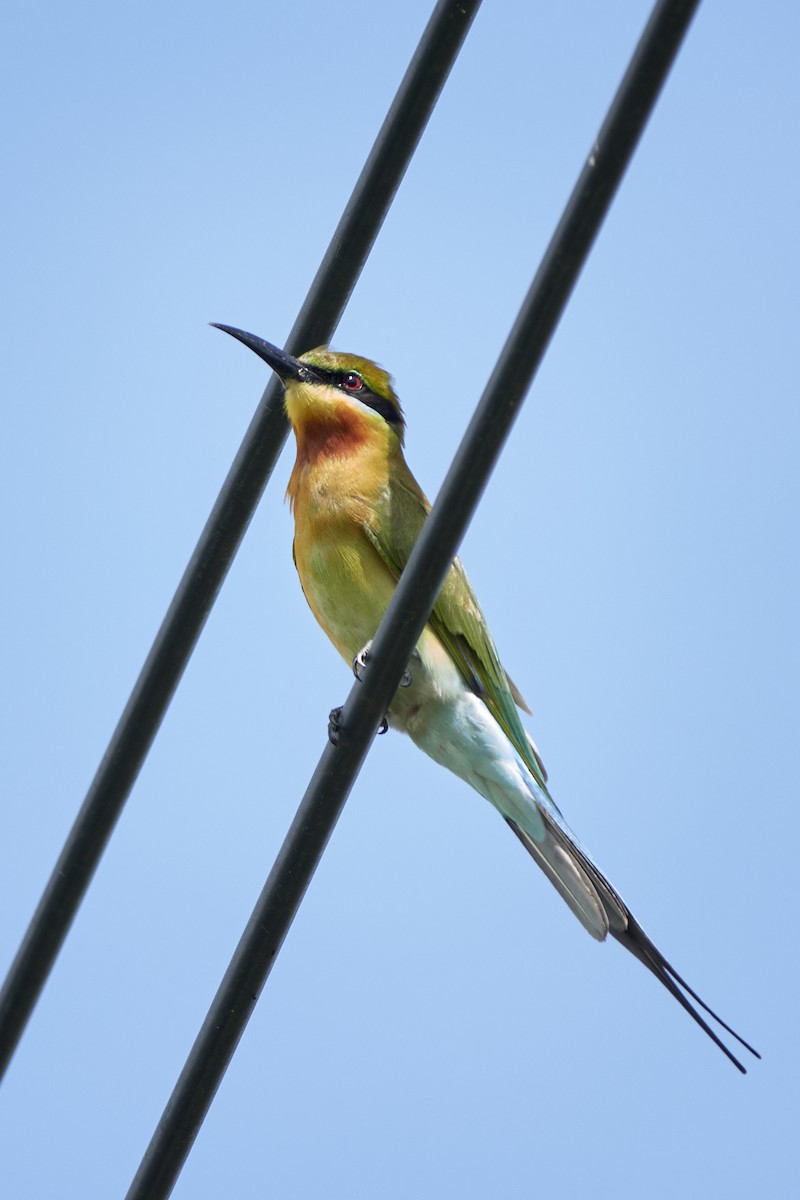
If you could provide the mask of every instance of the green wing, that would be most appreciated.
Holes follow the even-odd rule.
[[[460,560],[456,557],[431,614],[430,624],[471,688],[481,697],[542,787],[546,786],[546,771],[519,718],[517,705],[528,711],[527,705],[501,664],[484,616]],[[376,506],[376,524],[365,527],[365,532],[382,559],[397,579],[404,568],[430,509],[430,505],[402,459],[392,482]]]

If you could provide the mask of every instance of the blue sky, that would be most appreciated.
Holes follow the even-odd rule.
[[[375,745],[174,1194],[196,1200],[233,1194],[380,1198],[548,1194],[638,1197],[791,1195],[798,1051],[793,905],[797,835],[798,383],[797,14],[789,4],[728,2],[701,9],[462,549],[505,663],[528,699],[557,802],[652,937],[698,991],[765,1054],[743,1080],[634,960],[589,939],[488,805],[394,734]],[[3,751],[0,757],[0,971],[10,962],[261,393],[265,367],[206,323],[233,322],[280,343],[287,333],[429,13],[429,4],[157,5],[20,5],[6,16],[0,79],[6,185],[2,191],[3,607]],[[9,1196],[124,1195],[324,744],[328,709],[345,698],[351,677],[307,612],[291,563],[286,449],[0,1093],[0,1190]],[[484,4],[333,342],[390,368],[408,415],[408,461],[434,496],[649,12],[649,5],[506,3]]]

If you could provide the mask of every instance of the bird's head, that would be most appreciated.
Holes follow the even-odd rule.
[[[226,325],[214,325],[248,346],[274,370],[284,384],[286,411],[298,439],[313,430],[352,428],[353,434],[361,431],[364,437],[382,435],[396,438],[402,446],[404,431],[404,420],[401,407],[388,373],[369,359],[320,347],[309,351],[297,358],[256,336]]]

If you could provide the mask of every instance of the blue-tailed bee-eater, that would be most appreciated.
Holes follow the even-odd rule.
[[[259,355],[279,377],[285,389],[285,409],[295,435],[297,452],[287,491],[295,523],[293,554],[304,595],[318,623],[357,675],[365,664],[369,647],[431,506],[403,458],[404,416],[389,374],[369,359],[320,347],[296,358],[256,336],[226,325],[217,325]],[[406,733],[426,754],[458,775],[493,804],[587,931],[600,942],[610,934],[647,967],[742,1072],[744,1067],[702,1016],[700,1008],[751,1053],[760,1056],[702,1001],[658,950],[566,824],[548,791],[547,775],[535,744],[520,722],[519,710],[530,711],[502,665],[487,624],[460,560],[455,559],[385,719],[390,727]]]

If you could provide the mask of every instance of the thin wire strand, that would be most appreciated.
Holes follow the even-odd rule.
[[[282,406],[282,389],[271,383],[264,393],[59,858],[0,993],[0,1079],[10,1061],[166,711],[286,439],[288,429]],[[480,0],[439,0],[403,79],[287,341],[287,348],[296,353],[330,340],[436,102],[480,4]]]
[[[530,289],[375,638],[364,682],[354,684],[344,707],[338,746],[326,745],[293,822],[129,1190],[125,1200],[164,1200],[169,1196],[260,993],[412,651],[506,439],[700,0],[662,0],[656,5]]]

